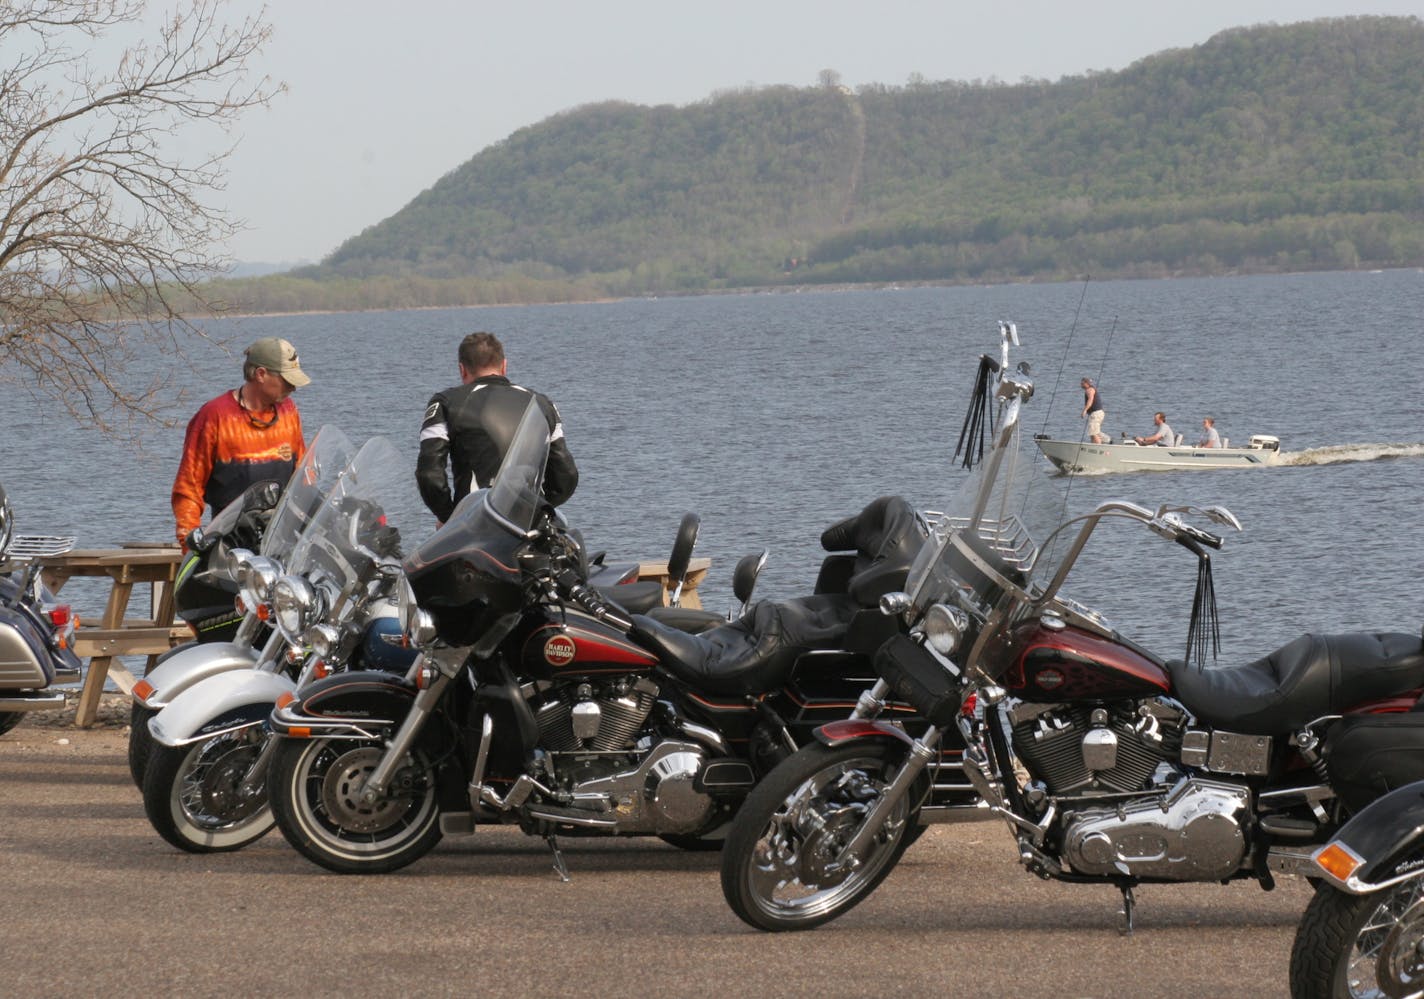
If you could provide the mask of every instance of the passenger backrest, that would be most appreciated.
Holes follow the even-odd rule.
[[[1229,439],[1225,437],[1221,438],[1220,446],[1223,448],[1229,447]]]
[[[1182,446],[1184,441],[1184,435],[1181,433],[1177,433],[1175,436],[1175,446]]]
[[[839,522],[823,533],[820,543],[827,552],[852,554],[831,554],[823,562],[816,588],[817,593],[848,593],[863,607],[874,607],[885,593],[903,589],[910,566],[927,538],[925,526],[909,502],[899,496],[885,496],[874,500],[855,516]]]

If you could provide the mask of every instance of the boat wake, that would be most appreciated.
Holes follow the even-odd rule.
[[[1352,462],[1368,462],[1382,459],[1424,457],[1424,443],[1407,444],[1401,443],[1366,443],[1329,446],[1296,452],[1283,452],[1279,464],[1283,466],[1310,466]]]

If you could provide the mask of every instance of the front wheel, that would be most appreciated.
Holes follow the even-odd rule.
[[[142,790],[144,786],[145,772],[154,747],[154,741],[147,724],[158,712],[135,700],[131,706],[130,731],[128,745],[128,762],[131,776],[136,787]]]
[[[1295,935],[1290,962],[1291,996],[1318,999],[1360,999],[1366,997],[1418,995],[1424,983],[1424,877],[1415,877],[1369,895],[1351,895],[1326,884],[1319,888],[1309,904]],[[1383,877],[1391,876],[1405,866],[1402,861]]]
[[[308,740],[282,739],[273,758],[269,784],[273,811],[278,825],[289,842],[308,859],[337,873],[384,873],[406,866],[428,852],[441,838],[434,768],[422,753],[413,750],[399,766],[387,793],[373,804],[361,801],[361,792],[368,776],[386,751],[380,741],[320,738]]]
[[[145,812],[153,828],[171,845],[192,853],[226,852],[241,849],[265,835],[272,828],[273,820],[264,787],[260,784],[244,793],[242,785],[265,743],[261,728],[251,728],[227,733],[187,745],[171,747],[155,742],[144,773],[142,790]]]
[[[890,872],[910,842],[909,831],[917,822],[918,787],[896,803],[857,866],[837,865],[838,854],[860,829],[863,821],[905,761],[905,749],[885,743],[860,743],[834,748],[812,742],[778,765],[749,795],[735,818],[722,855],[721,880],[725,899],[741,919],[760,930],[777,931],[810,929],[843,914],[869,895]]]
[[[12,729],[22,721],[24,717],[25,712],[0,712],[0,736]]]

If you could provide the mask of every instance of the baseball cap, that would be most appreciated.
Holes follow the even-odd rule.
[[[267,337],[254,342],[246,351],[247,361],[255,366],[262,367],[279,375],[296,388],[309,384],[311,380],[301,369],[297,352],[294,346],[287,340],[275,337]]]

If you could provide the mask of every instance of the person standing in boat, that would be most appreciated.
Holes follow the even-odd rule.
[[[1196,446],[1200,448],[1222,448],[1221,438],[1214,425],[1214,418],[1209,416],[1202,419],[1203,435]]]
[[[1154,414],[1154,432],[1148,435],[1134,437],[1135,442],[1139,445],[1173,446],[1175,440],[1174,433],[1167,421],[1164,413],[1159,411]]]
[[[1097,444],[1106,443],[1107,439],[1102,435],[1101,430],[1105,417],[1105,409],[1101,394],[1097,389],[1092,379],[1084,377],[1081,384],[1085,394],[1085,399],[1082,415],[1088,422],[1088,432],[1091,442]]]

